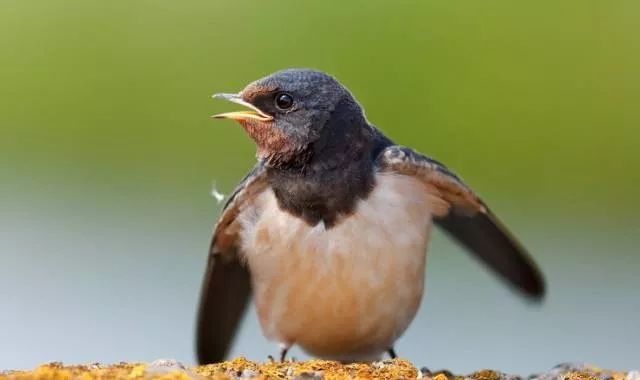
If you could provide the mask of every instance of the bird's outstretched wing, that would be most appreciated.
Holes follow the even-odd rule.
[[[241,226],[238,217],[242,212],[253,206],[253,202],[256,196],[267,188],[267,182],[263,166],[259,163],[241,182],[227,201],[219,220],[214,229],[207,267],[202,287],[197,324],[196,350],[198,362],[204,364],[222,361],[227,353],[230,347],[249,300],[251,291],[249,271],[238,257],[239,234]]]
[[[377,155],[376,164],[380,172],[393,172],[418,178],[424,183],[426,192],[434,199],[434,221],[463,246],[472,252],[481,260],[525,295],[536,300],[543,298],[545,291],[545,284],[542,275],[527,252],[500,222],[477,195],[441,163],[402,146],[388,146]]]

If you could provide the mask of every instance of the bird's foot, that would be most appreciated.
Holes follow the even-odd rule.
[[[280,362],[284,362],[286,358],[286,356],[291,346],[290,344],[282,343],[280,343]]]

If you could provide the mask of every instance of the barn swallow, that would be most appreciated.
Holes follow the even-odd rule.
[[[291,345],[297,345],[313,356],[347,362],[377,360],[386,352],[395,358],[394,344],[413,320],[423,296],[427,249],[433,224],[437,225],[522,294],[533,300],[541,300],[546,292],[543,277],[527,252],[474,192],[455,174],[441,163],[404,146],[397,145],[367,120],[363,110],[350,91],[329,74],[307,69],[287,69],[255,81],[236,94],[218,94],[214,96],[244,106],[247,110],[220,114],[213,117],[236,120],[257,145],[257,163],[228,199],[214,231],[201,297],[197,327],[197,357],[201,364],[222,361],[227,354],[252,292],[263,333],[267,338],[280,344],[282,361]]]

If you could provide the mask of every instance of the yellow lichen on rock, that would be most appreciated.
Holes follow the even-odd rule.
[[[88,380],[117,379],[127,379],[137,365],[124,363],[106,366],[97,364],[69,366],[65,366],[61,363],[49,363],[38,367],[32,371],[9,371],[0,375],[0,379],[23,380],[71,380],[75,379]]]
[[[391,380],[400,379],[450,380],[513,380],[522,378],[491,370],[478,371],[466,376],[455,376],[446,371],[434,373],[420,371],[412,364],[405,360],[398,359],[369,363],[342,364],[338,362],[321,360],[276,362],[271,360],[260,364],[241,357],[230,361],[191,368],[187,368],[173,360],[160,360],[149,364],[137,363],[123,363],[112,365],[91,364],[85,365],[65,366],[61,363],[52,363],[40,366],[31,371],[6,371],[0,373],[0,380],[114,380],[121,379],[134,380],[138,379],[185,380],[247,380],[254,379],[339,380],[354,379],[358,380],[379,379]],[[627,380],[627,373],[604,370],[587,366],[573,367],[569,366],[532,376],[531,379],[548,380],[600,380],[604,379]]]
[[[470,377],[471,377],[478,380],[498,380],[502,377],[501,373],[492,370],[488,370],[486,369],[484,370],[478,371],[473,373]]]
[[[285,379],[299,377],[306,378],[321,377],[327,380],[358,379],[415,379],[419,371],[409,362],[398,359],[392,361],[371,363],[343,364],[334,361],[314,360],[297,362],[289,361],[283,363],[272,361],[259,364],[249,361],[244,358],[239,358],[231,361],[194,368],[194,372],[202,376],[208,377],[218,374],[223,374],[241,377],[248,377],[252,375],[256,378],[275,379]]]
[[[132,369],[128,376],[130,378],[135,378],[142,377],[145,375],[147,366],[146,364],[141,364],[132,368]]]

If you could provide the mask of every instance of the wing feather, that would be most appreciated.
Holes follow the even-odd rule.
[[[198,314],[196,344],[197,357],[199,364],[215,363],[224,360],[232,343],[247,306],[251,294],[250,277],[249,270],[238,256],[239,235],[241,226],[238,216],[248,208],[252,207],[255,197],[267,188],[267,182],[262,165],[258,164],[241,182],[226,202],[219,220],[214,229],[206,271],[202,287]]]
[[[418,178],[425,184],[427,193],[439,201],[434,216],[435,222],[469,251],[526,296],[536,300],[543,298],[545,291],[545,283],[541,273],[526,250],[511,234],[485,204],[461,179],[439,162],[405,147],[395,145],[386,147],[377,157],[376,164],[380,171],[390,171]]]

